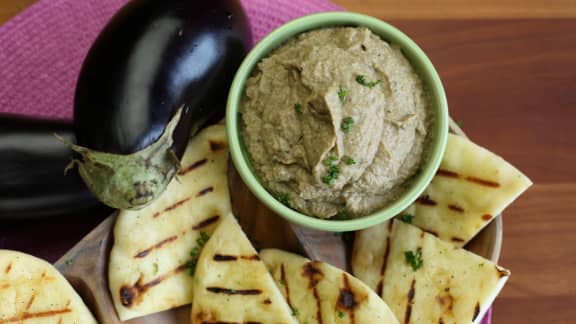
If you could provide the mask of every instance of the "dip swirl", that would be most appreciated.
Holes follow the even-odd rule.
[[[260,62],[246,84],[245,96],[241,105],[241,135],[253,167],[265,187],[283,203],[303,213],[323,218],[367,215],[383,207],[401,194],[412,176],[416,173],[423,161],[432,116],[428,108],[428,101],[420,79],[400,49],[382,40],[368,29],[359,27],[336,27],[316,30],[304,33],[287,42]]]

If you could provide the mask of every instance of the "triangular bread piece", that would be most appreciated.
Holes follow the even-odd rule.
[[[202,250],[196,267],[194,287],[194,297],[191,320],[192,324],[219,323],[297,323],[281,293],[276,286],[272,277],[259,257],[256,251],[233,216],[229,216],[219,225]]]
[[[7,250],[0,250],[0,323],[35,323],[39,324],[46,323],[76,323],[88,324],[97,323],[92,315],[80,297],[68,282],[52,265],[45,261],[24,253]]]
[[[109,281],[110,291],[119,317],[122,321],[192,303],[192,276],[186,266],[191,259],[191,254],[202,232],[210,234],[219,222],[231,212],[227,180],[228,150],[224,125],[214,125],[203,130],[191,139],[182,158],[182,167],[177,178],[171,182],[164,193],[154,202],[141,210],[120,212],[114,228],[114,244],[110,255],[109,270]]]
[[[484,314],[505,284],[510,274],[508,270],[502,268],[492,262],[463,249],[458,248],[427,233],[412,225],[396,220],[391,221],[387,224],[379,225],[390,229],[389,240],[384,241],[389,245],[384,247],[385,255],[381,262],[370,265],[354,265],[354,272],[360,279],[364,278],[368,270],[363,267],[372,267],[372,273],[378,273],[379,280],[375,288],[390,307],[401,323],[479,323]],[[367,253],[356,250],[357,258]]]
[[[497,215],[501,212],[532,184],[528,178],[513,166],[497,155],[461,136],[450,134],[448,140],[445,153],[438,171],[432,181],[418,200],[400,215],[408,215],[413,216],[412,223],[417,226],[461,248],[468,242]]]
[[[398,322],[386,303],[367,286],[358,279],[347,273],[337,268],[325,263],[317,261],[311,261],[298,255],[276,249],[268,249],[260,251],[260,256],[274,277],[278,286],[283,293],[299,322],[311,324],[318,323],[322,324],[333,323],[365,323],[394,324]]]

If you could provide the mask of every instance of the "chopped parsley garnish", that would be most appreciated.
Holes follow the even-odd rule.
[[[332,165],[328,168],[328,172],[326,176],[322,179],[325,184],[332,185],[334,184],[337,177],[339,176],[340,172],[340,167],[337,165]]]
[[[159,264],[155,263],[153,265],[153,275],[156,275],[158,272],[158,265]]]
[[[196,241],[196,245],[192,250],[190,253],[191,259],[187,264],[187,267],[191,276],[193,276],[195,271],[198,259],[198,258],[203,247],[209,239],[210,237],[207,233],[203,232],[200,232],[200,236],[198,237]]]
[[[71,266],[73,264],[73,260],[71,259],[67,259],[65,262],[66,266]]]
[[[356,164],[356,161],[352,158],[348,156],[344,156],[342,160],[343,160],[346,165],[352,165]]]
[[[345,315],[343,311],[339,311],[338,314],[339,318],[344,318]]]
[[[413,270],[416,271],[422,266],[423,262],[421,249],[417,249],[416,251],[406,251],[405,254],[405,258],[407,263],[410,264]]]
[[[290,206],[290,199],[288,194],[283,194],[278,197],[278,201],[287,206]]]
[[[341,220],[349,219],[349,215],[348,212],[347,207],[343,206],[339,211],[337,217],[338,215],[338,219],[343,219]]]
[[[295,105],[294,103],[294,109],[297,114],[302,114],[303,110],[301,109],[303,109],[301,104],[300,103],[296,103]]]
[[[405,214],[400,216],[400,220],[401,220],[406,223],[411,224],[412,224],[412,223],[414,216],[415,215]]]
[[[297,316],[299,315],[299,312],[297,308],[291,307],[292,312],[292,316],[296,317]]]
[[[349,93],[347,89],[340,87],[338,91],[338,96],[341,103],[344,103],[346,99],[347,98]]]
[[[349,132],[351,127],[354,123],[354,119],[351,117],[345,117],[342,121],[341,125],[341,129],[344,133],[348,133]]]
[[[323,164],[328,167],[332,166],[338,159],[336,156],[332,155],[329,155],[323,162]]]
[[[367,81],[364,75],[357,75],[356,77],[356,81],[360,84],[367,87],[372,88],[382,82],[382,80],[373,81],[371,82]]]

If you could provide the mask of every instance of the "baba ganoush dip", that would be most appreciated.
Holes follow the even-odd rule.
[[[377,211],[399,196],[405,189],[411,177],[417,172],[423,161],[432,116],[422,82],[399,48],[386,42],[366,28],[356,27],[333,27],[306,32],[290,40],[259,62],[245,86],[245,96],[241,104],[241,136],[254,170],[265,188],[284,204],[305,214],[322,218],[363,216]]]

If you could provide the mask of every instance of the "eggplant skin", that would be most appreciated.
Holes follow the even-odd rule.
[[[63,169],[72,157],[72,151],[57,140],[52,134],[57,133],[69,140],[73,139],[73,128],[71,122],[38,120],[10,115],[1,115],[0,120],[0,219],[25,219],[64,216],[105,208],[88,189],[74,169],[68,176],[64,176]]]
[[[74,105],[74,125],[77,144],[97,151],[118,154],[130,154],[141,150],[159,139],[170,119],[180,107],[185,107],[182,116],[173,134],[173,150],[181,158],[189,137],[209,120],[224,116],[226,99],[234,74],[241,63],[249,46],[250,34],[246,18],[237,0],[215,0],[207,1],[185,0],[133,0],[120,10],[112,19],[98,37],[85,59],[77,84]]]

